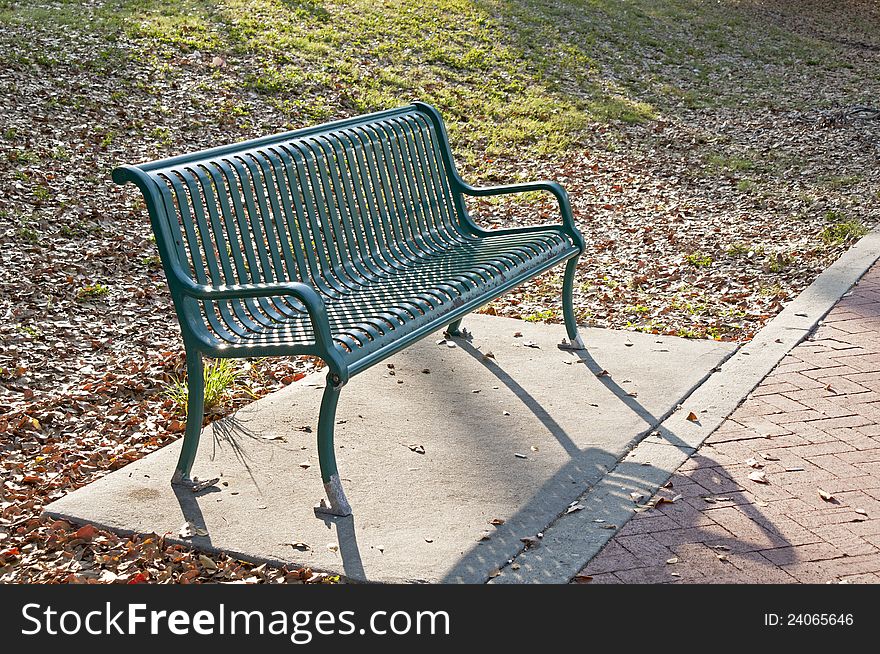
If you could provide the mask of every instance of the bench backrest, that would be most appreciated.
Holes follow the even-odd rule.
[[[459,194],[453,192],[448,142],[438,113],[427,105],[416,105],[127,168],[129,178],[144,190],[163,264],[176,264],[200,284],[221,284],[306,281],[329,293],[344,286],[344,277],[404,257],[416,256],[430,239],[460,238],[463,206]]]

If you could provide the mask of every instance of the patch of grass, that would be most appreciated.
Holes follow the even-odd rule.
[[[734,258],[747,258],[753,256],[759,256],[764,254],[764,246],[759,246],[755,247],[747,243],[735,243],[726,249],[727,255]]]
[[[160,270],[162,265],[160,257],[156,255],[152,255],[141,258],[141,264],[149,270]]]
[[[77,301],[84,301],[82,302],[100,300],[104,298],[109,294],[110,290],[107,286],[99,283],[91,285],[87,285],[79,289],[76,294]]]
[[[821,181],[827,188],[834,190],[838,190],[851,187],[863,181],[864,180],[864,176],[856,174],[848,175],[825,177]]]
[[[693,253],[692,253],[685,256],[685,261],[695,267],[709,267],[714,262],[710,255],[698,251]]]
[[[839,211],[830,210],[825,215],[826,220],[830,222],[819,234],[819,237],[825,245],[833,246],[849,241],[857,240],[869,232],[867,226],[859,220],[847,218],[845,214]]]
[[[763,297],[774,297],[781,296],[785,295],[785,291],[782,286],[777,283],[767,285],[763,284],[759,285],[759,295]]]
[[[741,172],[754,170],[758,165],[752,160],[744,157],[734,156],[730,156],[718,153],[710,153],[706,158],[706,162],[711,169],[723,172]]]
[[[69,151],[62,145],[58,145],[49,153],[52,159],[60,161],[65,161],[69,159],[71,155]]]
[[[16,232],[17,237],[21,240],[32,245],[36,245],[40,243],[40,233],[35,229],[28,227],[21,227]]]
[[[847,220],[825,227],[820,233],[820,239],[827,245],[837,245],[847,241],[857,240],[867,234],[868,229],[861,221],[855,220]]]
[[[9,161],[14,164],[32,164],[40,162],[40,157],[38,153],[32,150],[24,149],[19,150],[12,150],[6,153],[6,156]]]
[[[18,325],[18,331],[33,338],[39,338],[42,334],[41,330],[33,326],[27,325]]]
[[[547,309],[545,310],[539,311],[523,316],[523,320],[530,322],[545,322],[556,318],[556,312],[552,309]]]
[[[737,182],[736,187],[738,191],[745,193],[753,193],[758,189],[758,184],[752,180],[748,179],[742,179]]]
[[[769,272],[774,273],[781,273],[790,267],[794,261],[794,257],[789,254],[782,252],[776,252],[768,255],[765,265],[765,269]]]
[[[204,381],[205,389],[204,404],[206,412],[221,405],[227,398],[229,394],[237,385],[241,373],[232,359],[215,359],[207,362],[204,371]],[[174,401],[185,416],[187,410],[188,388],[185,380],[173,379],[164,391],[164,395]]]
[[[52,196],[51,190],[47,186],[39,185],[34,188],[33,193],[34,197],[40,202],[46,202],[50,200]]]

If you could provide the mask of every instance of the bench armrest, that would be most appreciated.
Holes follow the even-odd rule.
[[[475,187],[460,181],[460,187],[463,192],[469,195],[480,197],[519,193],[539,191],[547,191],[554,195],[558,202],[565,232],[569,234],[582,253],[585,248],[583,237],[575,224],[568,195],[564,189],[559,183],[550,181],[539,181],[518,184],[484,187]],[[535,228],[516,228],[509,230],[498,230],[513,232],[531,231]]]
[[[209,286],[197,283],[185,275],[175,275],[181,290],[185,295],[199,300],[210,301],[288,296],[297,299],[305,306],[312,324],[318,347],[329,350],[334,350],[327,314],[323,300],[311,286],[300,282],[265,283]]]

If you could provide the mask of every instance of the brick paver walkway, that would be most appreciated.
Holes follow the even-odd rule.
[[[878,264],[836,305],[810,339],[793,349],[685,465],[677,471],[660,495],[676,500],[637,514],[580,573],[593,577],[589,583],[690,583],[880,582],[880,268]],[[767,483],[749,479],[763,473]],[[819,490],[831,496],[824,500]]]

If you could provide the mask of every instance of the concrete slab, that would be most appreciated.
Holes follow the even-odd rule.
[[[456,339],[454,349],[429,338],[390,359],[393,370],[383,363],[354,378],[342,391],[337,419],[338,467],[355,515],[350,518],[318,518],[312,508],[322,496],[314,434],[324,377],[314,375],[256,402],[205,431],[193,473],[201,478],[222,477],[222,483],[198,494],[171,488],[168,482],[180,447],[175,443],[62,498],[45,509],[51,515],[122,531],[169,533],[173,539],[187,519],[208,532],[189,541],[199,548],[225,551],[250,560],[294,563],[364,581],[486,582],[524,547],[521,539],[540,533],[588,488],[597,483],[642,436],[657,425],[735,349],[735,345],[598,329],[583,330],[588,352],[575,353],[557,350],[563,327],[478,315],[465,319],[473,340]],[[641,466],[635,466],[629,475],[638,478]],[[424,455],[409,447],[423,446]]]

